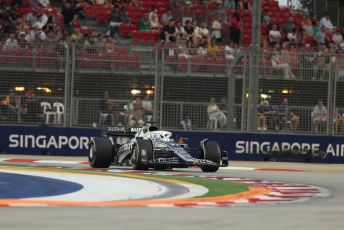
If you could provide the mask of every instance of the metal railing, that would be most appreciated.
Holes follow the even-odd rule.
[[[337,134],[341,135],[344,131],[344,53],[325,50],[320,51],[284,50],[258,50],[254,59],[252,50],[229,49],[222,47],[208,51],[183,48],[173,46],[163,47],[120,46],[108,47],[91,45],[89,46],[41,44],[11,50],[0,49],[0,93],[1,97],[0,122],[7,124],[27,124],[34,125],[47,123],[50,125],[91,127],[109,124],[131,125],[153,120],[158,122],[162,128],[182,129],[181,120],[190,119],[193,130],[207,130],[249,132],[278,132]],[[285,126],[269,124],[266,130],[258,129],[258,106],[263,101],[268,101],[274,111],[280,106],[284,98],[288,99],[289,108],[300,118],[296,128],[291,129]],[[320,125],[316,124],[311,114],[320,98],[327,109],[327,115]],[[57,118],[54,102],[61,102],[63,106],[63,120]],[[212,115],[208,107],[210,99],[216,103],[220,115]],[[42,101],[50,103],[52,109],[43,111]],[[33,111],[35,118],[30,120],[27,111]],[[288,126],[291,120],[287,118]]]

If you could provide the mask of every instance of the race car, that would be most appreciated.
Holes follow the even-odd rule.
[[[187,144],[179,144],[172,138],[172,133],[168,131],[160,130],[156,127],[152,126],[145,126],[141,128],[132,128],[113,126],[106,129],[103,137],[92,137],[89,146],[89,163],[91,167],[98,168],[107,168],[111,165],[116,165],[131,166],[136,170],[145,170],[151,168],[162,170],[176,168],[184,168],[194,166],[199,166],[205,172],[214,172],[218,171],[219,167],[228,165],[228,158],[226,152],[221,152],[220,148],[217,142],[205,139],[201,141],[198,149],[190,149]],[[117,144],[117,138],[123,139],[123,137],[128,139],[123,143]]]

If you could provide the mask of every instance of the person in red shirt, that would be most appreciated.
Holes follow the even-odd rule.
[[[239,44],[241,31],[240,28],[240,18],[238,14],[236,13],[234,13],[230,21],[230,38],[233,43],[238,44]]]

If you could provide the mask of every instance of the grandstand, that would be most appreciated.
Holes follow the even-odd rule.
[[[259,101],[268,100],[273,107],[279,106],[283,98],[288,98],[290,107],[300,118],[300,125],[297,130],[285,129],[273,122],[268,127],[269,132],[326,133],[344,133],[342,89],[343,85],[343,40],[337,40],[341,32],[335,28],[327,29],[322,35],[318,24],[323,15],[312,18],[279,5],[275,0],[261,0],[262,11],[261,20],[261,48],[254,54],[257,61],[253,63],[251,45],[252,27],[252,0],[234,1],[149,0],[115,1],[77,1],[1,0],[0,94],[3,100],[0,123],[29,124],[34,125],[43,123],[59,126],[79,126],[86,127],[103,125],[100,123],[133,124],[152,119],[158,120],[163,128],[181,129],[180,123],[186,116],[190,119],[195,130],[216,129],[223,131],[257,131],[257,114],[247,113],[247,109],[257,106],[248,104],[250,75],[254,69],[256,73],[254,97]],[[227,124],[221,128],[217,119],[210,121],[207,110],[210,98],[215,98],[221,111],[226,115]],[[329,110],[326,122],[318,129],[313,121],[313,108],[321,98]],[[147,96],[154,109],[148,112],[136,105]],[[60,101],[64,106],[62,113],[64,119],[59,120],[53,104]],[[49,102],[50,109],[41,107],[41,102]],[[274,36],[271,32],[275,25],[276,29]],[[188,20],[193,22],[184,27]]]

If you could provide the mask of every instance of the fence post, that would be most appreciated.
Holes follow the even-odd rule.
[[[335,100],[336,90],[336,57],[331,53],[329,66],[328,79],[328,99],[327,97],[328,112],[326,122],[327,123],[326,128],[326,135],[333,135],[334,129],[334,121],[335,117],[334,116],[336,112]]]
[[[157,85],[156,84],[155,92],[158,92],[156,96],[156,100],[157,106],[159,103],[159,128],[162,128],[162,118],[163,100],[163,96],[164,78],[164,74],[165,56],[165,49],[162,49],[161,58],[162,62],[161,65],[161,74],[159,83],[161,84]]]
[[[257,127],[257,118],[256,120],[257,115],[258,93],[258,85],[259,83],[257,71],[257,60],[258,62],[257,54],[260,43],[260,22],[261,0],[257,0],[253,2],[252,25],[252,45],[251,43],[252,48],[250,54],[250,70],[249,81],[248,104],[248,131],[254,131]]]
[[[158,115],[159,96],[160,92],[160,86],[159,67],[159,54],[160,46],[159,46],[155,48],[155,59],[154,64],[155,62],[154,78],[155,76],[154,83],[154,96],[153,113],[153,121],[157,121]],[[162,60],[162,72],[163,70],[163,58]]]
[[[71,94],[71,73],[70,69],[71,60],[70,51],[70,47],[69,45],[65,47],[66,58],[65,75],[65,79],[64,96],[64,100],[65,110],[64,119],[63,123],[64,127],[71,127],[71,120],[72,116],[71,111],[71,103],[72,99]]]

